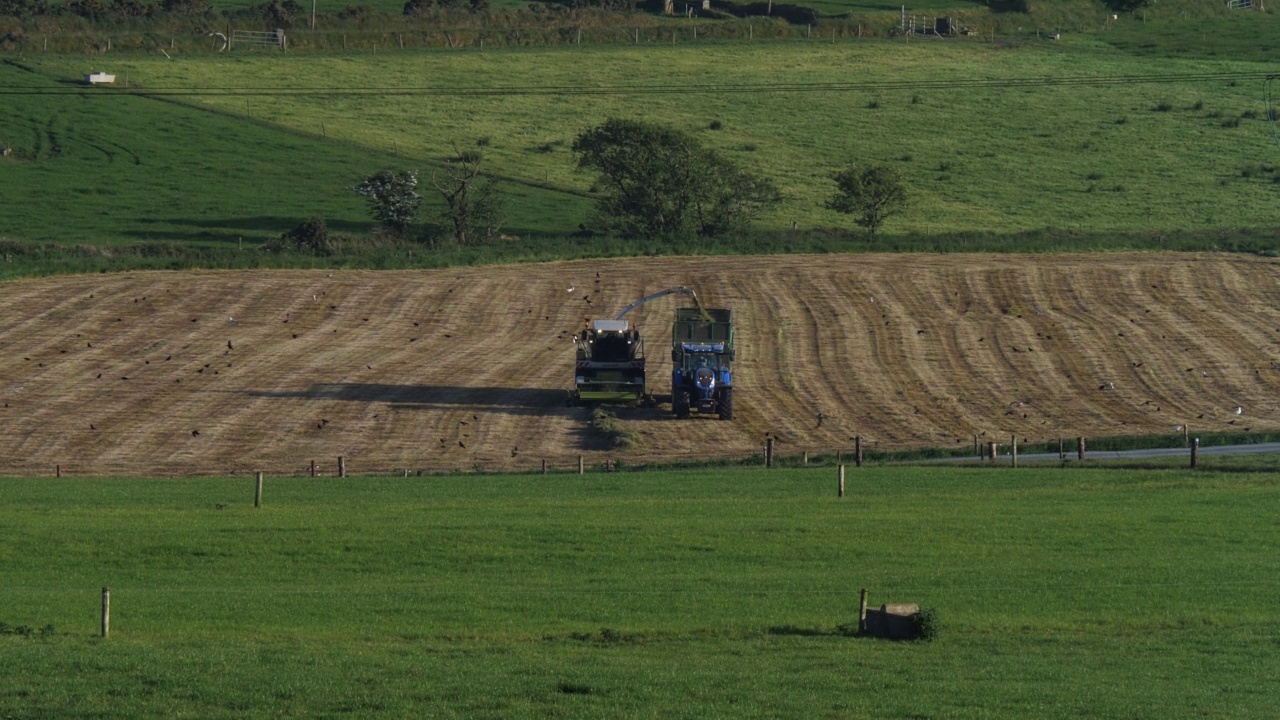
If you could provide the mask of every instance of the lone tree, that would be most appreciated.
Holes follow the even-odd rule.
[[[703,147],[689,134],[660,124],[613,118],[578,135],[572,146],[581,169],[598,171],[601,193],[596,207],[614,229],[625,234],[648,237],[681,235],[692,231],[706,236],[720,235],[743,227],[762,210],[780,200],[780,194],[769,181],[755,177],[713,151]]]
[[[441,174],[432,174],[432,183],[446,203],[441,220],[452,229],[453,239],[460,245],[474,245],[491,239],[498,231],[502,221],[502,201],[495,178],[481,176],[482,153],[474,150],[457,153],[445,166]]]
[[[827,208],[846,214],[856,215],[855,222],[874,235],[887,217],[900,211],[907,201],[906,187],[899,172],[894,167],[873,165],[865,168],[850,165],[832,176],[837,186],[837,192],[824,203]]]
[[[357,194],[367,198],[371,216],[387,230],[398,235],[402,235],[415,218],[424,199],[416,191],[418,181],[415,171],[399,171],[383,170],[364,179],[353,188]]]

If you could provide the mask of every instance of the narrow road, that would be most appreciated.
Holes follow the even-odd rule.
[[[1131,459],[1146,459],[1168,457],[1190,457],[1190,448],[1158,448],[1116,451],[1103,451],[1086,449],[1086,460]],[[1280,442],[1273,442],[1243,445],[1211,446],[1202,446],[1199,452],[1201,457],[1212,456],[1233,456],[1275,453],[1280,453]],[[1056,453],[1020,453],[1018,457],[1020,461],[1032,462],[1041,461],[1058,461],[1061,457]],[[973,457],[938,458],[938,462],[976,461]],[[1066,461],[1077,461],[1077,454],[1075,448],[1071,447],[1064,454]],[[1008,462],[1009,457],[1006,451],[997,457],[996,462]]]

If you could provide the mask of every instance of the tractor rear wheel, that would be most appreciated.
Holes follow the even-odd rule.
[[[672,410],[676,417],[681,419],[689,417],[691,400],[690,393],[686,390],[673,390]]]
[[[731,420],[733,416],[733,387],[725,387],[720,389],[719,395],[720,395],[717,405],[718,416],[722,420]]]

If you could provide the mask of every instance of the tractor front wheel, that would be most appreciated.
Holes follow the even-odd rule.
[[[678,390],[673,391],[672,410],[676,417],[682,419],[689,417],[691,400],[690,393],[686,390]]]
[[[733,387],[725,387],[720,389],[719,393],[720,397],[717,403],[717,409],[720,420],[731,420],[733,416]]]

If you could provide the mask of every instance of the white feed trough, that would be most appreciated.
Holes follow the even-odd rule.
[[[91,85],[103,83],[114,83],[115,79],[115,76],[101,71],[96,72],[84,75],[84,80],[86,83]]]

